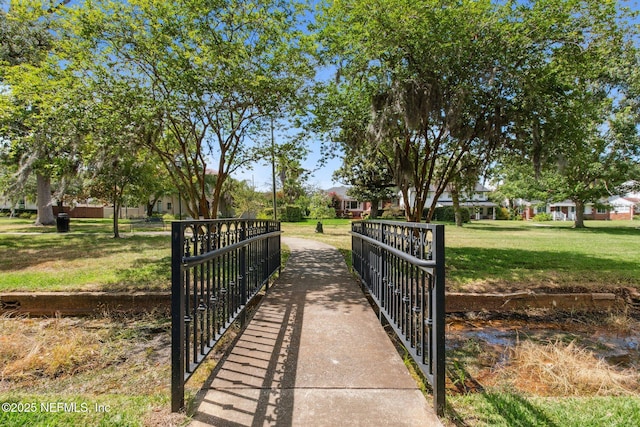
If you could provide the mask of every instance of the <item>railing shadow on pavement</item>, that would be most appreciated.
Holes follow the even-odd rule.
[[[225,426],[271,425],[280,426],[291,426],[294,404],[294,394],[300,342],[304,313],[306,293],[283,289],[271,289],[269,302],[263,301],[259,309],[238,337],[231,350],[218,364],[196,400],[197,409],[192,418],[200,425]]]

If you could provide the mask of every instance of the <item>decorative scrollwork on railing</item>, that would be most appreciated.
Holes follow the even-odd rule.
[[[352,263],[364,286],[405,347],[432,385],[434,390],[434,405],[439,415],[444,412],[444,313],[444,226],[437,225],[380,221],[352,222]]]
[[[173,222],[172,227],[172,411],[179,411],[184,405],[184,384],[222,336],[235,321],[242,318],[248,304],[280,268],[280,223],[275,221],[233,219],[229,220],[198,220]]]

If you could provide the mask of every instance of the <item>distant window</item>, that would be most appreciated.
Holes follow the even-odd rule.
[[[355,210],[359,209],[359,204],[361,204],[357,201],[347,201],[346,204],[346,208],[351,210]]]
[[[172,204],[171,202],[167,202],[167,210],[170,211],[172,210]]]
[[[607,212],[607,208],[605,207],[598,207],[597,209],[597,213],[600,214],[606,214]]]
[[[546,206],[540,206],[536,207],[536,212],[537,214],[541,213],[545,213],[546,211]]]

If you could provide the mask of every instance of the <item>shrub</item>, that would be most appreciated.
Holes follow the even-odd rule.
[[[511,215],[508,209],[504,207],[498,207],[500,208],[496,208],[496,220],[507,220],[511,218]]]
[[[287,222],[299,222],[303,220],[302,210],[299,206],[291,205],[287,205],[282,211],[281,216],[281,220]]]
[[[440,207],[436,208],[434,214],[433,218],[435,221],[450,222],[455,222],[455,209],[451,206],[444,207]],[[466,208],[461,209],[463,223],[468,223],[470,220],[470,211]]]
[[[547,221],[552,221],[553,219],[552,215],[549,213],[538,213],[531,219],[534,221],[542,222]]]
[[[385,207],[385,208],[380,216],[383,219],[392,219],[399,218],[404,216],[404,214],[403,210],[399,207],[389,206],[390,207]]]
[[[264,220],[269,220],[273,219],[273,208],[266,208],[262,210],[257,214],[257,219]]]

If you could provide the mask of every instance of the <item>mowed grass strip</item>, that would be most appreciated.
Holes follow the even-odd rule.
[[[71,291],[76,290],[97,291],[148,290],[168,290],[170,286],[170,237],[166,235],[129,235],[120,239],[113,239],[109,233],[40,233],[18,234],[0,233],[0,291]]]
[[[571,222],[475,221],[460,228],[447,223],[445,231],[447,286],[448,291],[477,292],[503,292],[540,289],[581,289],[604,291],[626,286],[640,288],[640,221],[588,221],[586,230],[571,229]],[[0,291],[143,290],[168,290],[170,277],[170,237],[165,233],[123,232],[121,240],[111,238],[111,220],[87,220],[73,219],[74,228],[92,231],[64,233],[42,232],[56,227],[34,227],[25,220],[10,220],[3,218],[0,222]],[[350,220],[323,220],[324,233],[315,233],[317,220],[282,224],[284,235],[318,240],[336,247],[349,259],[351,249]],[[14,231],[27,229],[31,233],[19,234]]]
[[[454,396],[448,396],[449,407],[447,415],[451,421],[444,423],[448,426],[458,425],[480,427],[544,426],[581,427],[627,427],[640,425],[640,397],[593,396],[587,397],[536,397],[505,390]]]
[[[527,290],[538,288],[583,288],[597,291],[608,290],[622,286],[640,287],[640,221],[587,221],[587,229],[572,229],[572,222],[551,222],[543,223],[516,221],[475,221],[460,228],[446,223],[445,232],[445,244],[447,275],[447,289],[451,291],[484,292],[503,292]],[[330,244],[346,252],[351,250],[350,222],[346,220],[325,220],[323,234],[315,233],[316,221],[283,224],[284,236],[311,238]]]

